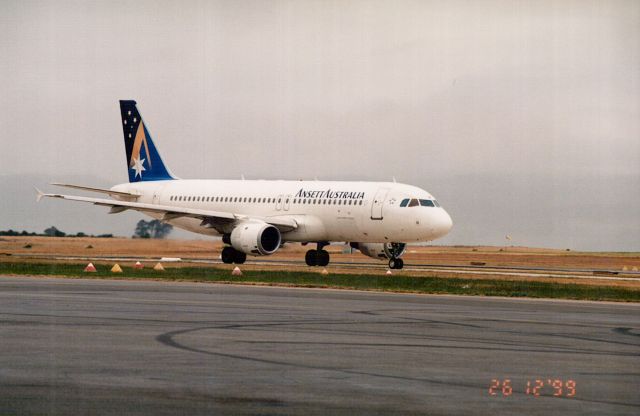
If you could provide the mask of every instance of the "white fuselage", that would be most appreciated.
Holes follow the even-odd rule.
[[[444,209],[438,206],[400,206],[402,201],[408,198],[434,200],[429,193],[417,187],[398,183],[378,182],[252,180],[177,180],[126,183],[114,186],[112,190],[139,194],[138,202],[187,208],[206,209],[267,218],[272,217],[284,217],[294,219],[298,225],[296,229],[282,234],[283,241],[309,242],[314,241],[341,241],[371,243],[398,242],[427,242],[443,236],[448,233],[452,226],[451,218]],[[215,229],[202,227],[199,219],[182,217],[167,221],[176,226],[193,232],[210,235],[220,235]],[[158,219],[162,215],[148,214]]]

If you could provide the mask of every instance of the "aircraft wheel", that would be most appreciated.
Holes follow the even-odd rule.
[[[247,257],[246,253],[233,250],[235,251],[234,255],[234,259],[233,262],[237,264],[241,264],[245,263]]]
[[[403,260],[398,258],[399,259],[393,259],[393,258],[389,260],[389,268],[392,269],[402,269],[404,264],[403,265]]]
[[[317,250],[307,250],[305,257],[305,261],[308,266],[316,266],[318,263],[318,259]]]
[[[224,264],[229,264],[233,263],[235,256],[235,250],[231,247],[224,247],[221,254],[221,258]]]
[[[330,261],[330,257],[329,253],[325,250],[319,250],[317,253],[317,265],[323,267],[328,265]]]

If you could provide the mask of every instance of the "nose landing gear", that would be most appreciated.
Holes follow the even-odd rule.
[[[400,258],[391,258],[389,261],[389,268],[392,269],[402,269],[404,265],[403,260]]]

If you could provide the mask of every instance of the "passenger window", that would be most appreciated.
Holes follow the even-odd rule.
[[[359,202],[359,205],[363,205],[363,201],[361,199]]]
[[[418,199],[411,199],[408,206],[411,207],[419,206],[420,205]]]
[[[409,201],[408,197],[407,199],[402,200],[401,204],[400,202],[400,207],[406,207],[408,205]]]
[[[435,206],[433,202],[433,201],[426,199],[420,199],[420,205],[423,206],[429,207],[433,207]]]

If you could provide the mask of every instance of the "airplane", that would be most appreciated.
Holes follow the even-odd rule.
[[[77,190],[101,193],[111,198],[98,198],[40,192],[36,187],[38,201],[44,197],[89,203],[110,208],[110,214],[134,210],[186,230],[205,235],[221,237],[225,245],[221,254],[222,262],[228,264],[243,264],[248,256],[262,256],[274,254],[286,242],[316,243],[316,248],[306,251],[305,261],[308,266],[327,266],[331,258],[324,248],[332,242],[346,242],[366,256],[387,261],[390,269],[402,269],[404,264],[402,259],[407,243],[428,242],[446,235],[452,227],[451,217],[431,194],[415,186],[392,182],[280,180],[218,180],[180,179],[172,173],[164,162],[146,124],[141,117],[136,101],[120,100],[120,107],[129,183],[119,184],[107,189],[71,184],[55,183],[51,184]]]

